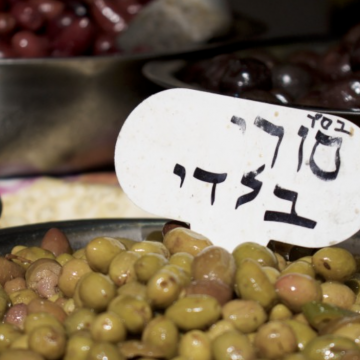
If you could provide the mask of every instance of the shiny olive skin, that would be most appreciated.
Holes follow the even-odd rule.
[[[356,297],[355,293],[346,285],[338,282],[331,281],[327,281],[321,284],[322,294],[322,298],[323,302],[332,304],[343,308],[350,309],[353,304],[355,303]]]
[[[262,306],[258,302],[251,300],[245,300],[238,299],[227,302],[222,308],[223,319],[231,321],[234,324],[235,328],[243,333],[250,333],[256,331],[267,319],[267,314]]]
[[[81,282],[78,283],[79,289],[78,288],[80,298],[84,307],[89,307],[87,308],[93,309],[98,312],[105,310],[110,302],[116,295],[116,288],[113,282],[106,276],[100,273],[89,272],[82,277]]]
[[[251,259],[255,260],[262,266],[268,266],[277,268],[278,264],[277,258],[273,252],[268,248],[259,244],[252,242],[245,242],[235,247],[232,253],[235,260],[237,266],[239,266],[244,259]]]
[[[24,322],[24,329],[25,333],[30,334],[32,331],[38,327],[47,326],[49,326],[55,329],[59,332],[64,332],[64,327],[62,323],[52,315],[48,313],[44,312],[39,312],[37,313],[32,313],[27,315]]]
[[[184,270],[185,271],[190,274],[191,272],[192,267],[192,263],[194,259],[194,256],[186,252],[179,252],[172,255],[171,256],[169,260],[169,263],[172,264],[182,267]]]
[[[293,315],[292,311],[286,306],[283,304],[276,304],[271,310],[269,314],[269,320],[283,320],[290,319]]]
[[[136,272],[134,266],[135,262],[141,257],[141,255],[132,251],[127,251],[125,252],[121,252],[116,255],[111,262],[109,268],[108,274],[112,281],[118,286],[120,286],[132,281],[136,281]]]
[[[206,334],[206,333],[200,330],[192,330],[185,333],[181,338],[179,345],[179,349],[178,351],[180,356],[183,356],[188,359],[199,360],[211,360],[212,358],[211,348],[211,344],[210,340]]]
[[[155,274],[154,274],[147,284],[146,295],[152,305],[157,308],[165,308],[171,305],[175,301],[177,300],[181,292],[182,288],[181,282],[178,276],[174,272],[166,270],[161,269]]]
[[[219,280],[228,285],[232,286],[234,282],[235,273],[236,269],[235,261],[232,255],[226,250],[218,246],[209,246],[199,252],[194,258],[192,265],[192,275],[195,280]]]
[[[174,322],[164,316],[159,315],[148,322],[143,331],[141,339],[143,343],[155,347],[162,353],[164,358],[170,359],[176,355],[178,348],[178,344],[180,336],[179,331]]]
[[[212,352],[214,360],[230,360],[234,359],[245,360],[252,360],[256,359],[256,350],[248,339],[247,336],[238,331],[227,331],[214,339],[211,344]]]
[[[336,247],[329,247],[318,250],[313,256],[313,265],[315,270],[317,274],[321,275],[326,280],[340,281],[341,282],[350,278],[356,271],[357,267],[355,259],[349,251],[345,249]]]
[[[170,255],[170,253],[166,246],[161,242],[145,240],[146,241],[137,242],[132,245],[130,249],[130,251],[134,251],[136,253],[140,254],[141,256],[146,254],[153,253],[159,254],[163,256],[167,259],[169,259]]]
[[[297,341],[296,336],[294,332],[291,327],[282,321],[270,321],[260,327],[255,336],[254,342],[261,356],[265,358],[272,359],[277,359],[288,354],[292,353],[297,351]]]
[[[69,338],[67,343],[65,355],[63,360],[71,360],[75,359],[80,360],[86,360],[91,347],[94,341],[91,337],[90,333],[83,331],[79,331]]]
[[[11,343],[22,335],[21,331],[11,324],[1,323],[0,326],[0,353],[6,349],[10,347]]]
[[[315,278],[315,271],[312,265],[308,262],[302,260],[298,260],[289,264],[285,269],[281,271],[281,275],[283,275],[291,273],[298,273],[307,275],[313,278]]]
[[[165,234],[163,241],[164,245],[168,248],[171,254],[179,252],[186,252],[194,256],[200,252],[203,249],[213,244],[208,238],[189,229],[181,227],[177,227]]]
[[[96,313],[93,310],[85,308],[81,308],[77,309],[73,312],[66,318],[64,322],[64,326],[68,335],[71,335],[79,331],[84,330],[90,330],[92,324],[96,317]]]
[[[265,273],[262,269],[260,264],[256,260],[250,259],[244,259],[237,268],[235,278],[236,289],[241,297],[246,300],[253,300],[259,302],[267,311],[278,302],[278,300],[274,285],[270,281]]]
[[[117,289],[117,295],[128,295],[136,297],[141,299],[145,299],[147,298],[146,291],[146,285],[138,282],[137,281],[133,281],[122,286]]]
[[[208,328],[207,334],[210,340],[213,340],[220,335],[228,331],[236,330],[234,325],[232,321],[220,319]]]
[[[297,341],[297,346],[300,351],[304,350],[305,347],[309,341],[310,341],[317,336],[317,333],[308,325],[298,321],[292,319],[288,319],[284,321],[286,324],[290,326],[294,333]]]
[[[154,253],[150,253],[144,254],[134,263],[134,268],[136,276],[139,282],[147,283],[153,275],[165,265],[169,262],[162,254]]]
[[[308,302],[313,301],[320,301],[322,298],[322,291],[320,283],[316,280],[310,276],[299,273],[288,273],[278,278],[275,287],[278,296],[281,302],[287,306],[287,307],[295,312],[300,312],[303,305]]]
[[[308,342],[303,351],[303,353],[308,359],[313,360],[336,359],[341,359],[345,351],[355,351],[356,353],[360,352],[358,346],[350,339],[345,337],[329,334],[327,335],[319,336],[315,338]]]
[[[65,354],[66,346],[66,337],[64,332],[59,331],[52,327],[48,325],[43,325],[32,330],[29,335],[29,348],[34,351],[41,354],[47,359],[51,360],[55,360],[61,358]]]
[[[60,273],[58,286],[65,296],[70,297],[74,295],[76,285],[80,278],[85,274],[91,272],[91,269],[87,261],[80,259],[73,258],[67,262],[63,265]]]
[[[110,262],[118,253],[125,250],[125,246],[120,242],[116,239],[109,237],[98,237],[93,239],[86,245],[85,249],[85,253],[88,263],[92,270],[100,272],[104,274],[108,272]]]
[[[125,360],[125,359],[121,354],[116,345],[111,343],[105,342],[94,342],[91,347],[87,356],[86,360]]]
[[[177,300],[174,304],[170,305],[165,311],[165,315],[175,323],[180,329],[184,330],[203,329],[215,323],[221,317],[221,309],[220,305],[215,298],[204,295],[192,295]]]
[[[127,333],[127,331],[123,321],[119,315],[113,312],[107,311],[97,315],[93,321],[90,330],[92,337],[96,341],[103,341],[115,343],[125,340]]]
[[[141,333],[144,329],[146,325],[150,320],[152,318],[153,314],[152,310],[148,302],[143,299],[128,295],[117,295],[110,303],[107,310],[116,313],[121,319],[123,321],[126,328],[130,333],[137,334]]]

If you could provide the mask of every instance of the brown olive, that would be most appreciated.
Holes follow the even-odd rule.
[[[0,257],[0,270],[1,268],[0,277],[0,285],[4,285],[7,281],[20,277],[20,278],[24,278],[25,273],[25,269],[21,266],[11,261],[10,261],[3,257]]]
[[[56,257],[60,255],[65,253],[70,254],[72,253],[72,249],[69,240],[65,234],[64,232],[59,229],[55,228],[50,228],[45,234],[43,238],[40,246],[44,249],[48,250],[53,253]]]

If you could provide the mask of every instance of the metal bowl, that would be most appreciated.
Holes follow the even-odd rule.
[[[68,238],[74,250],[82,248],[92,239],[99,236],[122,237],[136,241],[151,240],[162,240],[162,228],[169,219],[135,219],[101,219],[79,220],[62,221],[50,222],[0,229],[0,257],[10,253],[13,247],[17,245],[30,246],[40,246],[43,237],[50,228],[57,228],[64,232]],[[360,254],[359,239],[360,241],[360,231],[350,238],[336,246],[342,247],[348,250],[354,254]]]
[[[72,173],[107,166],[113,166],[114,149],[117,137],[123,123],[131,111],[144,99],[160,89],[142,75],[141,68],[147,61],[175,56],[195,56],[200,52],[211,53],[217,49],[255,37],[264,32],[264,26],[256,21],[242,17],[237,17],[232,30],[226,37],[201,45],[194,46],[169,53],[152,53],[133,55],[123,55],[104,57],[81,57],[61,59],[52,58],[34,59],[0,59],[0,177],[20,175]]]
[[[57,228],[64,232],[68,238],[73,249],[76,250],[83,247],[92,239],[99,236],[122,237],[131,239],[135,241],[141,241],[147,239],[160,239],[162,228],[166,221],[165,219],[93,219],[89,220],[78,220],[50,222],[0,229],[0,255],[3,256],[11,252],[12,248],[17,245],[32,246],[39,246],[46,232],[51,228]]]

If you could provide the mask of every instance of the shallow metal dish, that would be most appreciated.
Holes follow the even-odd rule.
[[[0,176],[28,175],[50,173],[68,173],[112,165],[116,140],[121,127],[129,113],[144,99],[160,89],[142,75],[141,68],[147,61],[174,56],[195,56],[199,53],[206,53],[256,37],[264,32],[264,26],[248,18],[236,17],[232,30],[228,36],[200,46],[194,46],[169,53],[154,53],[100,57],[50,58],[36,59],[0,59]]]
[[[183,69],[189,60],[182,58],[177,59],[163,60],[157,60],[151,61],[145,64],[142,70],[146,78],[165,89],[178,88],[184,88],[205,91],[201,87],[192,84],[186,83],[177,78],[176,75],[181,69]],[[317,112],[321,112],[330,114],[345,118],[359,125],[360,125],[360,111],[333,109],[314,107],[310,107],[292,104],[289,106],[301,109]],[[291,44],[291,47],[283,46],[273,47],[274,53],[281,56],[281,53],[287,50],[305,47],[301,43],[298,45]],[[323,43],[315,46],[328,46]]]
[[[10,253],[13,247],[17,245],[32,246],[39,246],[44,235],[49,229],[55,227],[63,231],[69,239],[73,249],[78,249],[85,246],[90,240],[98,236],[125,237],[137,241],[141,241],[147,239],[159,239],[161,235],[161,231],[163,226],[167,220],[163,219],[94,219],[90,220],[80,220],[62,221],[43,223],[8,228],[0,229],[0,256]]]
[[[0,229],[0,257],[10,253],[12,248],[17,245],[32,246],[39,246],[44,235],[49,229],[55,227],[63,231],[69,239],[73,249],[78,249],[83,247],[92,239],[99,236],[125,237],[136,241],[151,240],[161,240],[162,236],[161,232],[164,224],[170,220],[166,219],[147,219],[136,218],[132,219],[100,219],[78,220],[50,222]],[[360,231],[347,240],[337,245],[347,249],[353,253],[360,255]]]

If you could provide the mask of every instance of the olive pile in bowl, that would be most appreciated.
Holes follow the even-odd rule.
[[[120,52],[116,45],[116,36],[122,32],[131,20],[149,0],[0,0],[0,58],[60,57],[94,55],[104,55]]]
[[[348,31],[341,40],[329,45],[316,46],[316,45],[299,47],[295,50],[280,54],[265,48],[220,55],[212,58],[188,63],[176,76],[185,83],[196,85],[205,90],[226,95],[272,103],[318,107],[332,109],[360,110],[360,23]]]
[[[213,245],[209,239],[191,230],[184,224],[170,222],[164,225],[162,241],[149,239],[140,242],[125,238],[97,236],[80,249],[73,249],[65,233],[56,228],[49,229],[38,246],[15,245],[11,252],[0,258],[0,359],[80,359],[174,359],[178,360],[275,359],[293,360],[360,359],[360,274],[358,258],[344,248],[334,247],[311,250],[272,242],[266,247],[250,242],[241,243],[230,253],[221,247]]]

